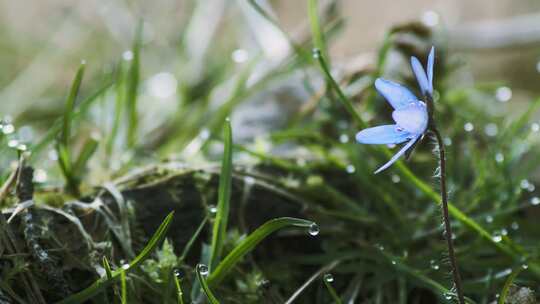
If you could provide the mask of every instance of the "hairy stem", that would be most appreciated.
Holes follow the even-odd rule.
[[[460,304],[464,304],[465,302],[461,283],[461,279],[454,250],[452,235],[452,230],[450,222],[448,207],[448,201],[446,183],[446,162],[444,144],[441,136],[436,127],[432,125],[430,129],[435,136],[437,141],[440,160],[440,192],[442,205],[443,217],[445,229],[445,236],[447,243],[449,260],[451,265],[452,275],[458,299]]]

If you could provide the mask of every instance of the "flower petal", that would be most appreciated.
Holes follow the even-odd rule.
[[[411,57],[411,64],[413,72],[417,80],[419,86],[421,90],[422,94],[426,95],[426,94],[431,92],[429,86],[428,79],[424,70],[420,62],[415,56]]]
[[[385,164],[374,172],[374,174],[376,174],[384,170],[394,163],[395,162],[416,142],[417,138],[416,136],[415,138],[411,139],[407,144],[402,147],[400,151],[399,151]]]
[[[362,130],[356,134],[356,139],[359,143],[366,144],[398,144],[406,141],[412,137],[412,135],[396,125],[383,125]]]
[[[433,73],[435,50],[434,46],[433,45],[428,56],[427,67],[427,76],[429,84],[429,93],[432,94],[433,94]]]
[[[416,101],[417,97],[407,88],[401,85],[385,79],[379,78],[375,82],[375,86],[378,92],[391,104],[394,109],[399,109],[406,106],[412,102]]]
[[[424,103],[418,101],[398,110],[395,110],[392,114],[392,116],[397,125],[402,128],[409,133],[416,135],[423,134],[427,127],[428,121],[428,116],[427,109]]]

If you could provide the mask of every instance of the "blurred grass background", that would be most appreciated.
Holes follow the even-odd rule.
[[[388,158],[380,151],[356,144],[352,140],[359,127],[344,109],[311,55],[312,40],[307,1],[257,1],[267,18],[248,1],[209,0],[205,1],[100,1],[77,3],[58,1],[35,2],[31,5],[8,1],[0,1],[0,94],[2,125],[0,168],[4,181],[17,163],[13,147],[25,143],[32,152],[31,164],[36,168],[37,201],[57,206],[103,196],[96,189],[111,187],[111,179],[136,206],[148,200],[148,193],[139,198],[131,192],[154,187],[163,192],[163,172],[201,168],[206,175],[217,174],[211,167],[222,157],[224,118],[231,116],[235,147],[234,161],[237,187],[232,206],[240,200],[259,203],[254,211],[234,210],[231,216],[241,218],[228,233],[225,248],[230,251],[247,232],[262,224],[261,218],[291,210],[272,202],[273,194],[303,206],[290,212],[320,223],[321,232],[316,243],[292,233],[280,235],[285,243],[269,245],[270,249],[236,268],[233,277],[215,289],[225,302],[252,303],[274,296],[270,303],[281,303],[299,289],[304,293],[299,303],[328,303],[331,298],[322,282],[306,291],[299,286],[313,274],[320,279],[330,264],[334,268],[335,286],[340,297],[375,303],[421,303],[444,302],[450,285],[444,255],[433,176],[435,161],[426,142],[417,150],[410,161],[373,177],[372,170]],[[373,78],[382,76],[414,86],[408,64],[410,54],[423,58],[432,43],[437,47],[436,78],[438,116],[448,149],[450,198],[459,210],[453,214],[466,294],[479,303],[494,301],[513,269],[525,269],[515,282],[538,292],[540,246],[537,241],[538,183],[538,90],[540,50],[540,4],[536,1],[409,1],[405,3],[386,1],[320,1],[319,12],[332,73],[364,121],[370,125],[389,120],[387,104],[373,91]],[[195,265],[177,257],[184,243],[167,244],[146,265],[147,281],[138,282],[130,275],[132,299],[169,302],[168,293],[159,293],[171,268],[192,269]],[[215,201],[215,185],[196,174],[194,178],[203,195],[186,224],[193,231],[202,220],[204,243],[209,243],[208,218],[201,219]],[[128,174],[146,165],[178,160],[183,166],[166,165],[142,182]],[[270,192],[260,197],[242,196],[237,188],[249,190],[253,182]],[[111,263],[117,267],[134,252],[124,243]],[[208,248],[198,242],[193,249],[200,260],[207,259]],[[261,277],[272,281],[270,291],[261,291]],[[110,246],[90,256],[109,255]],[[148,209],[161,221],[163,210]],[[187,273],[185,281],[191,287],[195,276]],[[68,98],[71,84],[78,97]],[[5,208],[16,201],[13,197],[2,204]],[[75,74],[83,76],[79,91]],[[130,236],[130,224],[124,225],[124,233]]]

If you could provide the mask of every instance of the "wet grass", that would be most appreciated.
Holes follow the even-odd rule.
[[[362,146],[353,142],[357,130],[386,121],[390,108],[374,89],[373,82],[380,75],[409,85],[415,82],[406,63],[411,55],[424,56],[438,36],[422,24],[412,23],[390,29],[369,66],[351,67],[353,60],[329,60],[328,48],[344,24],[334,5],[322,7],[314,0],[309,0],[305,9],[310,28],[298,38],[283,30],[269,9],[249,0],[236,11],[224,11],[225,16],[246,17],[276,36],[274,46],[283,49],[278,55],[263,47],[243,49],[223,38],[241,34],[233,21],[213,30],[208,45],[193,43],[191,33],[204,32],[197,20],[208,11],[196,5],[190,22],[184,27],[177,54],[178,67],[171,73],[177,81],[176,93],[165,98],[151,97],[152,78],[145,74],[144,53],[154,46],[143,41],[144,22],[134,29],[134,46],[107,71],[86,80],[83,76],[88,63],[75,72],[61,113],[37,125],[24,114],[4,119],[0,135],[2,207],[8,216],[20,201],[17,176],[22,167],[20,159],[35,168],[34,206],[22,211],[11,224],[2,222],[0,299],[29,304],[41,292],[47,302],[78,303],[312,303],[451,303],[454,299],[441,222],[437,177],[437,159],[428,140],[417,147],[410,161],[401,161],[377,176],[372,172],[394,153],[395,147]],[[465,295],[469,303],[513,302],[519,289],[533,299],[540,280],[540,251],[536,221],[540,205],[537,182],[540,125],[535,118],[540,100],[507,100],[499,95],[501,84],[464,83],[458,76],[471,67],[455,64],[454,56],[439,42],[435,76],[437,120],[446,145],[450,211]],[[49,274],[29,246],[35,239],[54,257],[69,285],[69,296],[50,291]],[[34,214],[39,233],[29,235],[28,223],[17,218]],[[266,41],[262,30],[252,30],[256,40]],[[29,126],[37,136],[27,140],[23,133]],[[59,241],[70,235],[78,241]],[[71,249],[74,242],[88,244]],[[175,204],[163,204],[166,197]]]

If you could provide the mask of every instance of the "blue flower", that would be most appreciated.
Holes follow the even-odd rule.
[[[386,169],[396,161],[404,154],[423,136],[427,129],[429,120],[428,110],[426,104],[415,96],[410,90],[399,84],[380,78],[375,81],[375,86],[377,90],[391,105],[394,109],[392,117],[396,124],[379,126],[362,130],[356,134],[356,139],[359,143],[366,144],[399,144],[407,142],[387,163],[375,171],[376,174]],[[434,47],[432,47],[428,57],[427,70],[427,74],[417,57],[411,57],[411,63],[412,69],[420,88],[421,93],[430,100],[432,100],[433,88]]]

